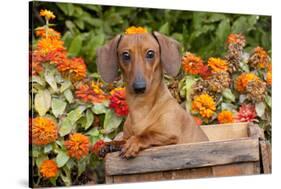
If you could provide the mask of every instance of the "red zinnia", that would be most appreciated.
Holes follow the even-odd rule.
[[[119,116],[127,116],[128,114],[128,106],[125,100],[125,89],[123,88],[116,88],[110,92],[111,96],[110,97],[110,103],[109,107],[113,109],[114,109],[115,113]]]

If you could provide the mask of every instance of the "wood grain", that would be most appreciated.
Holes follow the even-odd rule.
[[[200,126],[205,133],[208,137],[210,141],[226,140],[233,139],[237,139],[241,138],[248,137],[248,133],[247,129],[248,127],[248,123],[246,122],[242,122],[244,123],[232,123],[216,125],[206,125]]]
[[[106,175],[123,175],[145,173],[151,172],[166,171],[177,170],[189,168],[195,168],[229,164],[242,162],[259,161],[259,143],[258,139],[243,138],[245,139],[222,141],[206,142],[187,144],[181,144],[150,148],[141,152],[136,158],[128,160],[121,159],[118,152],[109,154],[105,157],[105,165]]]
[[[215,176],[218,177],[225,176],[229,176],[248,175],[259,174],[259,170],[256,166],[256,162],[246,162],[242,163],[238,163],[234,164],[222,165],[210,167],[206,167],[187,169],[171,171],[154,172],[148,173],[133,174],[123,175],[108,176],[106,182],[107,183],[129,183],[136,182],[153,181],[172,180],[185,179],[206,178]],[[215,170],[216,172],[213,171]]]
[[[272,171],[272,157],[271,146],[269,142],[264,141],[260,141],[261,160],[263,173],[268,174],[270,174]]]

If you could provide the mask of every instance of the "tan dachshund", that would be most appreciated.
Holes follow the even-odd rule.
[[[178,42],[157,32],[147,33],[123,35],[119,35],[102,47],[97,50],[97,68],[103,80],[107,82],[113,82],[118,76],[118,67],[122,72],[124,81],[126,85],[126,100],[129,107],[129,114],[124,125],[123,138],[126,142],[121,151],[120,155],[124,158],[135,157],[139,151],[153,146],[157,146],[173,144],[198,142],[201,141],[208,141],[207,137],[200,127],[195,126],[195,122],[192,116],[182,108],[172,96],[164,82],[163,77],[164,73],[168,74],[172,76],[176,76],[180,68],[181,63],[181,59]]]

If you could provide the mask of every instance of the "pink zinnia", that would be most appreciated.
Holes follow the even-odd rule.
[[[250,122],[255,121],[253,120],[257,117],[256,116],[255,106],[250,104],[242,104],[240,108],[239,107],[239,112],[237,113],[236,120],[240,122]]]

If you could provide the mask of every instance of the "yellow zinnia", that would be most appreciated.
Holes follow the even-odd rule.
[[[45,10],[41,10],[40,12],[40,16],[42,16],[46,18],[46,20],[54,19],[55,17],[55,16],[52,11],[50,11],[46,9]]]
[[[127,28],[125,32],[125,34],[138,34],[147,33],[147,29],[142,27],[137,27],[133,26],[128,28]]]
[[[213,72],[216,72],[227,71],[228,67],[227,61],[224,60],[219,58],[215,58],[211,57],[212,58],[209,58],[208,62],[208,66],[210,66]]]
[[[192,103],[192,112],[195,113],[199,113],[202,117],[207,118],[209,118],[215,113],[216,107],[215,103],[212,97],[207,94],[202,94],[200,95],[195,97],[193,102]]]

